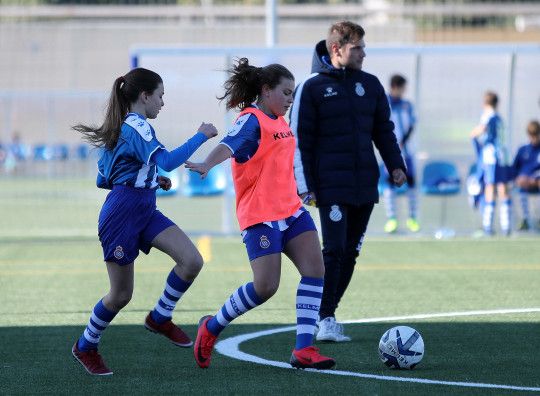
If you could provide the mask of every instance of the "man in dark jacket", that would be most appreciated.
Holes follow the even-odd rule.
[[[335,311],[351,279],[367,226],[374,204],[378,202],[378,189],[379,170],[373,147],[374,142],[396,186],[401,186],[406,180],[405,167],[393,129],[388,101],[383,87],[376,77],[361,70],[365,54],[364,31],[362,27],[352,22],[338,22],[331,27],[327,39],[316,44],[312,67],[312,75],[296,88],[294,101],[291,113],[291,127],[297,138],[297,148],[295,158],[295,174],[300,195],[305,203],[318,205],[322,229],[324,262],[326,270],[323,295],[319,316],[319,331],[316,340],[340,342],[350,340],[343,332],[343,328],[335,319]]]

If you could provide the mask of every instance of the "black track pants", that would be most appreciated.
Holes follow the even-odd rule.
[[[361,206],[333,205],[319,207],[323,241],[323,255],[325,267],[324,290],[320,310],[321,319],[331,316],[335,316],[335,311],[351,280],[355,265],[374,204],[370,203]]]

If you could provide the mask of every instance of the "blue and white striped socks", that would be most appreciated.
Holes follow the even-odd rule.
[[[417,209],[418,205],[417,202],[418,198],[416,188],[409,188],[407,192],[407,194],[409,202],[409,217],[413,219],[417,219]]]
[[[84,352],[97,349],[100,339],[102,333],[113,319],[117,313],[109,311],[103,304],[101,299],[94,308],[87,326],[78,341],[78,349]]]
[[[519,194],[522,211],[523,219],[527,221],[527,223],[531,223],[529,206],[529,202],[528,193],[520,190]]]
[[[161,324],[169,320],[171,320],[173,311],[178,301],[191,285],[193,283],[182,280],[172,269],[166,281],[165,288],[163,292],[151,313],[151,317],[154,322]]]
[[[253,282],[250,282],[238,288],[229,298],[218,312],[207,323],[207,329],[214,335],[219,335],[224,328],[233,320],[264,302],[260,298],[256,293]]]
[[[511,216],[511,199],[506,199],[501,202],[499,217],[500,215],[500,221],[501,229],[504,233],[508,234],[510,232]]]
[[[383,194],[385,202],[386,218],[391,219],[396,218],[396,194],[395,190],[391,187],[384,189]]]
[[[324,278],[320,278],[302,277],[297,290],[296,303],[297,322],[296,349],[298,350],[313,345],[313,337],[316,327],[316,321],[318,317],[323,292]]]
[[[493,201],[491,202],[486,202],[484,203],[482,224],[484,232],[491,234],[493,231],[493,221],[495,206],[495,202]]]

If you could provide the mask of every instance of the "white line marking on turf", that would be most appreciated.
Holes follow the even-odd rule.
[[[216,350],[223,355],[239,360],[270,366],[288,369],[292,369],[289,363],[264,359],[257,356],[240,351],[239,347],[241,343],[256,338],[296,330],[296,326],[287,326],[278,328],[250,333],[237,336],[222,340],[216,346]],[[435,385],[442,385],[464,387],[501,389],[510,390],[540,392],[540,387],[528,387],[498,384],[434,380],[419,378],[410,378],[378,375],[336,370],[318,370],[308,369],[307,371],[342,376],[348,376],[378,380],[417,383]],[[507,309],[457,312],[425,314],[402,316],[371,318],[348,321],[344,323],[370,323],[403,320],[426,319],[446,317],[455,317],[489,315],[496,315],[518,313],[535,313],[540,312],[540,308],[527,308],[525,309]]]
[[[435,318],[452,317],[472,316],[489,315],[494,315],[518,313],[535,313],[540,312],[540,308],[525,308],[523,309],[507,309],[487,310],[465,311],[457,312],[439,313],[421,314],[401,316],[387,317],[372,318],[353,320],[344,321],[341,323],[369,323],[404,320],[427,319]]]

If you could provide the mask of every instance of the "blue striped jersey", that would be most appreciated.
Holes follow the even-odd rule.
[[[152,154],[165,147],[157,139],[154,130],[144,117],[136,113],[129,113],[124,120],[116,147],[112,150],[104,149],[98,161],[97,187],[111,189],[113,185],[125,185],[138,188],[158,189],[157,176],[157,165],[153,161]]]
[[[402,142],[404,137],[410,129],[410,128],[415,126],[416,122],[416,118],[413,105],[410,101],[400,98],[395,98],[389,95],[388,94],[388,99],[391,110],[391,119],[394,124],[394,132],[399,143]]]
[[[492,144],[495,146],[504,146],[504,138],[503,123],[501,118],[499,114],[493,111],[485,111],[481,117],[480,124],[485,126],[487,128],[482,136],[481,134],[480,143],[481,145]]]
[[[505,144],[504,127],[502,119],[498,113],[492,110],[490,110],[483,113],[480,120],[480,124],[485,126],[485,132],[477,138],[481,148],[481,156],[483,164],[488,164],[509,165],[507,149]]]

